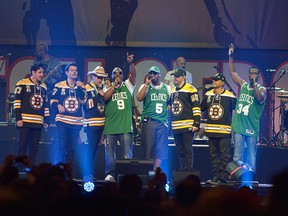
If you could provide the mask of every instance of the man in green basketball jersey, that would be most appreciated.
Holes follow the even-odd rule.
[[[230,73],[235,84],[242,88],[241,89],[238,96],[237,102],[233,116],[232,121],[232,129],[234,132],[234,150],[233,161],[241,161],[247,164],[252,170],[256,171],[256,161],[257,145],[260,126],[260,120],[264,107],[264,102],[266,98],[266,88],[261,85],[257,83],[259,76],[259,70],[255,67],[251,67],[249,70],[249,82],[247,82],[241,78],[239,76],[234,67],[234,60],[233,56],[234,52],[234,45],[230,44],[228,53],[229,59]],[[244,159],[244,153],[245,143],[247,147],[247,155]]]
[[[112,85],[108,89],[105,85],[104,91],[105,109],[105,120],[104,129],[103,133],[105,141],[105,172],[106,176],[104,180],[114,182],[115,180],[115,175],[116,171],[115,169],[116,151],[117,143],[119,142],[121,149],[122,159],[127,159],[132,158],[133,144],[133,136],[132,113],[132,107],[133,93],[136,82],[136,71],[135,66],[133,62],[133,55],[127,55],[127,60],[130,67],[129,77],[123,82],[123,72],[121,68],[115,67],[112,72]]]
[[[141,119],[141,124],[142,128],[141,132],[141,142],[144,147],[145,151],[145,159],[154,159],[154,171],[157,167],[161,167],[162,160],[167,159],[168,157],[168,102],[171,92],[170,86],[160,81],[160,70],[157,66],[153,66],[149,69],[148,74],[145,78],[145,83],[140,86],[137,96],[138,101],[143,101],[143,109]]]

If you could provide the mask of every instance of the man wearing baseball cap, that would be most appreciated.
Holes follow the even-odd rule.
[[[102,137],[102,133],[104,128],[104,123],[105,119],[104,114],[104,101],[103,97],[104,93],[103,90],[104,80],[107,76],[103,67],[98,65],[94,70],[88,72],[87,74],[91,81],[85,86],[86,92],[86,97],[84,109],[84,130],[87,135],[88,144],[88,148],[86,154],[87,162],[85,168],[84,174],[84,178],[90,178],[84,180],[93,180],[93,175],[95,172],[95,165],[97,149]]]
[[[186,61],[184,57],[180,56],[176,58],[176,69],[179,68],[183,68],[186,72],[186,83],[188,83],[192,84],[193,79],[192,74],[192,73],[187,71],[186,68]],[[174,81],[174,77],[173,77],[172,73],[174,73],[175,69],[167,72],[164,78],[164,80],[163,82],[167,84],[172,88],[175,87]]]
[[[171,88],[166,84],[160,81],[160,69],[156,66],[152,66],[149,70],[144,82],[140,87],[137,96],[138,101],[143,101],[143,109],[141,117],[141,143],[145,151],[144,155],[145,159],[154,159],[154,172],[159,166],[161,169],[161,164],[163,160],[168,158],[168,102],[171,92]]]
[[[172,130],[177,151],[180,166],[180,170],[186,170],[188,171],[193,169],[194,156],[193,155],[193,144],[194,132],[199,130],[201,114],[199,97],[197,89],[192,85],[186,82],[186,71],[182,68],[178,68],[173,72],[174,78],[175,87],[172,89],[169,103],[171,106],[170,111]]]
[[[231,122],[233,111],[235,107],[236,103],[236,98],[234,94],[224,88],[226,81],[225,76],[221,73],[217,73],[212,77],[212,84],[213,88],[205,93],[205,95],[201,104],[201,112],[207,112],[207,122],[205,128],[205,133],[208,138],[209,136],[208,142],[211,161],[211,170],[214,176],[209,180],[205,183],[212,184],[219,184],[228,180],[228,176],[226,173],[225,169],[228,164],[231,157]]]
[[[133,115],[132,107],[133,101],[133,92],[135,87],[136,81],[136,69],[133,60],[134,55],[129,55],[127,52],[127,61],[129,65],[129,70],[127,79],[123,81],[124,76],[123,72],[120,67],[115,67],[112,72],[112,85],[108,89],[104,88],[105,112],[105,120],[104,129],[103,133],[105,141],[105,175],[106,173],[105,181],[109,181],[114,182],[116,177],[116,150],[118,143],[120,143],[121,153],[122,153],[121,158],[130,159],[132,158],[133,148],[133,125],[132,121]]]

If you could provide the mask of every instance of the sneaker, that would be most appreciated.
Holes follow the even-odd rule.
[[[113,176],[112,175],[108,175],[105,177],[105,181],[114,182],[115,182],[115,180]]]
[[[207,184],[211,184],[216,185],[220,184],[221,182],[217,177],[213,177],[212,179],[206,181]]]

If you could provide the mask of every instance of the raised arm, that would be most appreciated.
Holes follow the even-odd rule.
[[[129,65],[129,80],[134,87],[136,83],[136,70],[134,62],[134,57],[133,53],[132,55],[129,55],[127,52],[127,61]]]
[[[229,54],[229,68],[230,74],[234,83],[238,85],[239,86],[241,86],[245,81],[239,77],[239,76],[235,69],[234,64],[234,44],[230,44],[229,47],[228,56]]]

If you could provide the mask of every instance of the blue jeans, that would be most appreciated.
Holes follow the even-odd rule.
[[[245,163],[254,171],[256,171],[256,164],[257,144],[257,137],[246,136],[244,135],[235,133],[234,136],[234,151],[233,160],[236,161],[241,161]],[[244,155],[244,150],[246,146],[247,150],[247,154]]]
[[[133,146],[133,136],[132,132],[127,134],[115,134],[105,135],[105,173],[106,175],[110,174],[111,175],[115,178],[115,172],[116,174],[115,165],[116,155],[117,143],[119,142],[121,150],[121,159],[128,159],[132,158]]]

